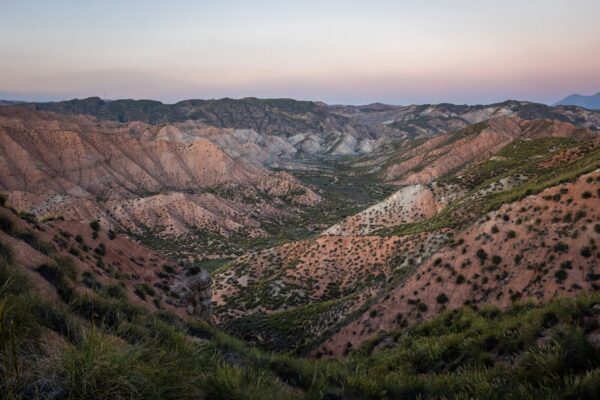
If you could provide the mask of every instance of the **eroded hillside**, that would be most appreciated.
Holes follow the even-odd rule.
[[[354,348],[378,331],[388,331],[400,326],[431,317],[443,310],[456,308],[466,304],[475,305],[494,304],[504,308],[519,300],[530,299],[546,302],[558,296],[600,289],[600,252],[597,245],[600,239],[600,171],[580,176],[575,182],[551,187],[538,194],[504,206],[486,215],[464,231],[456,234],[450,244],[437,251],[435,255],[418,267],[410,278],[389,292],[383,300],[374,304],[362,315],[326,342],[321,349],[324,353],[342,354],[350,342]]]
[[[182,138],[177,131],[139,123],[123,124],[97,121],[88,117],[62,117],[15,108],[0,108],[1,174],[0,186],[5,193],[11,206],[42,217],[55,216],[82,221],[98,219],[111,228],[149,239],[164,240],[181,238],[201,246],[208,255],[225,256],[240,250],[243,246],[226,246],[228,237],[265,237],[270,235],[261,227],[263,223],[275,224],[299,214],[302,209],[313,207],[321,201],[320,196],[285,172],[274,172],[229,155],[218,146],[200,135]],[[208,243],[191,240],[195,237],[211,238]],[[181,248],[178,254],[185,254],[186,248]]]
[[[600,143],[597,133],[568,124],[546,121],[525,121],[514,117],[495,120],[431,141],[420,150],[427,154],[439,147],[439,154],[451,156],[455,148],[445,148],[462,141],[458,148],[490,142],[489,151],[465,158],[448,173],[441,173],[431,183],[407,185],[385,200],[328,228],[318,239],[284,245],[238,259],[216,274],[216,307],[224,328],[245,338],[280,349],[286,346],[302,350],[331,335],[335,337],[319,348],[321,353],[339,355],[348,351],[348,331],[358,338],[350,343],[355,347],[381,330],[394,329],[434,315],[442,309],[436,299],[449,295],[442,290],[451,287],[447,280],[456,279],[467,288],[472,285],[486,295],[471,299],[466,293],[458,292],[456,298],[479,304],[494,303],[504,307],[522,298],[546,301],[558,295],[585,292],[595,289],[592,285],[567,286],[560,290],[554,290],[550,279],[540,280],[525,289],[519,286],[522,278],[508,270],[516,260],[527,258],[522,254],[492,255],[492,248],[504,252],[510,244],[516,252],[541,246],[533,237],[548,238],[557,216],[538,219],[538,230],[528,230],[526,235],[516,228],[489,227],[509,242],[505,245],[486,241],[485,258],[493,259],[488,273],[476,272],[460,276],[461,268],[476,265],[472,248],[456,245],[467,241],[464,235],[476,228],[482,219],[506,218],[522,228],[533,215],[521,218],[505,214],[504,209],[539,209],[536,205],[522,206],[520,201],[536,202],[548,194],[525,197],[600,168]],[[575,197],[585,197],[582,212],[565,217],[568,223],[597,220],[592,208],[600,203],[593,186],[581,190],[580,185],[571,189]],[[374,318],[385,313],[380,308],[395,298],[396,291],[402,291],[402,300],[412,312],[399,318],[396,313],[386,321]],[[438,278],[439,272],[418,272],[438,262],[440,255],[461,260],[461,267],[448,268],[451,277]],[[471,275],[488,282],[499,282],[510,291],[502,294],[474,282]],[[593,263],[574,275],[575,282],[594,272]],[[479,232],[468,239],[474,242],[480,241],[483,234]],[[585,178],[584,185],[593,185],[595,176]],[[582,235],[583,240],[590,240],[590,227]],[[431,304],[416,295],[426,293]],[[413,280],[424,283],[415,290]],[[520,235],[523,241],[510,241]],[[398,309],[394,302],[388,309]],[[573,200],[565,208],[576,205]],[[533,253],[532,261],[540,256]],[[544,270],[550,275],[557,271]]]
[[[491,303],[504,308],[525,298],[539,301],[596,290],[595,227],[599,202],[594,186],[600,162],[597,113],[573,107],[550,107],[523,102],[508,102],[486,106],[431,105],[402,107],[379,105],[360,107],[329,106],[319,103],[247,99],[236,101],[184,102],[173,105],[127,101],[108,102],[91,100],[0,108],[2,188],[9,206],[31,214],[30,221],[53,220],[54,227],[66,223],[85,244],[53,243],[56,248],[86,263],[99,285],[86,288],[102,293],[104,287],[121,284],[133,301],[152,309],[162,307],[184,316],[179,289],[203,267],[213,271],[213,321],[231,334],[273,350],[309,354],[344,355],[378,333],[414,324],[467,302],[475,306]],[[86,254],[101,244],[85,229],[94,220],[141,250],[160,255],[170,271],[148,269],[121,283],[104,268],[106,260]],[[116,271],[123,262],[106,246],[105,254]],[[133,259],[131,268],[146,268]],[[559,254],[541,251],[557,247]]]

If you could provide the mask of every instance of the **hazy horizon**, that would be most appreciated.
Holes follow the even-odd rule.
[[[374,104],[382,104],[390,106],[403,106],[433,104],[441,104],[445,103],[457,105],[467,105],[471,106],[501,103],[507,101],[523,101],[549,105],[553,105],[557,101],[545,102],[539,102],[514,98],[509,98],[497,100],[489,102],[473,102],[469,103],[463,102],[450,102],[446,101],[432,102],[395,103],[378,101],[374,101],[367,103],[338,103],[326,102],[320,99],[285,97],[258,97],[254,96],[234,97],[222,97],[202,98],[198,97],[192,98],[186,98],[170,101],[164,101],[157,99],[141,97],[142,98],[114,98],[110,99],[95,95],[81,97],[63,98],[58,97],[49,99],[17,99],[2,96],[2,92],[0,92],[0,101],[11,101],[27,103],[46,103],[76,100],[84,100],[90,98],[99,98],[106,102],[129,100],[139,101],[143,100],[158,101],[164,104],[170,105],[189,100],[220,100],[227,99],[240,100],[250,98],[256,98],[260,100],[266,100],[289,99],[300,101],[307,101],[320,102],[332,106],[366,106]],[[575,95],[583,95],[579,93],[572,93]],[[596,93],[591,93],[588,95],[593,95]]]
[[[321,101],[331,104],[419,104],[432,103],[487,104],[512,99],[551,104],[570,94],[593,94],[600,90],[600,54],[600,26],[595,19],[600,13],[600,2],[588,0],[531,1],[526,3],[510,0],[497,4],[472,0],[419,2],[415,1],[301,1],[279,2],[272,0],[215,2],[183,0],[168,2],[138,0],[129,2],[60,0],[49,2],[25,0],[18,2],[5,2],[0,19],[0,98],[8,100],[51,101],[95,96],[111,99],[151,99],[169,103],[192,98],[289,98]]]

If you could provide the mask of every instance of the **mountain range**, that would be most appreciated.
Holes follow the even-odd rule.
[[[574,94],[566,97],[555,104],[555,106],[563,105],[568,106],[568,105],[577,106],[593,110],[597,110],[600,109],[600,91],[594,95],[587,96],[578,94]]]
[[[0,311],[36,317],[32,319],[11,319],[37,334],[18,338],[0,326],[1,350],[16,340],[22,364],[10,378],[15,391],[57,398],[68,391],[71,374],[96,372],[80,367],[101,354],[111,355],[100,377],[118,368],[180,394],[171,374],[175,370],[188,387],[179,397],[231,398],[235,394],[252,398],[429,398],[513,396],[538,398],[557,393],[577,398],[596,393],[600,339],[600,111],[578,105],[549,106],[521,101],[472,106],[447,104],[346,106],[288,99],[187,100],[178,103],[92,98],[59,102],[0,105]],[[44,348],[46,341],[67,350],[63,353]],[[34,375],[58,364],[58,373]],[[31,288],[43,297],[32,301]],[[153,365],[169,365],[171,373]],[[200,386],[192,378],[202,376]]]

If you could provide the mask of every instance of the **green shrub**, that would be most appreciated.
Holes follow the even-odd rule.
[[[554,247],[554,250],[557,252],[561,253],[565,253],[568,251],[569,247],[568,245],[562,242],[558,242]]]
[[[116,329],[122,322],[126,321],[131,322],[134,318],[140,314],[141,310],[134,306],[123,300],[109,299],[94,295],[85,295],[81,296],[76,296],[72,301],[70,306],[75,313],[101,327],[109,329]]]
[[[443,304],[447,303],[449,299],[445,293],[440,293],[436,298],[437,303],[439,304]]]
[[[482,249],[478,249],[476,253],[476,255],[479,260],[481,264],[483,264],[487,258],[487,253]]]
[[[35,224],[37,223],[37,219],[35,215],[31,213],[21,211],[23,212],[19,212],[19,217],[25,221],[29,222],[31,224]]]
[[[4,215],[0,214],[0,230],[10,235],[12,235],[14,230],[14,224],[12,220],[8,217]]]
[[[104,288],[105,291],[107,295],[108,296],[116,299],[125,300],[127,297],[125,290],[125,289],[122,285],[118,284],[113,284],[115,285],[109,285]]]
[[[559,270],[555,272],[554,276],[557,282],[562,282],[567,278],[568,274],[565,270],[566,269],[559,269]]]
[[[16,237],[21,240],[25,242],[30,246],[41,253],[45,255],[50,255],[53,251],[52,246],[48,243],[42,241],[33,233],[29,231],[25,232],[17,233]]]
[[[99,232],[100,228],[100,222],[98,220],[94,220],[90,222],[90,228],[95,232]]]
[[[134,288],[134,292],[140,299],[145,300],[146,300],[146,293],[141,286],[137,286]]]
[[[75,263],[71,257],[67,256],[57,256],[52,258],[56,265],[62,272],[69,279],[73,280],[77,278],[77,269]]]
[[[100,243],[93,251],[101,257],[102,257],[106,255],[106,248],[104,244],[102,243]]]
[[[164,266],[163,264],[163,269],[166,273],[171,274],[175,273],[176,272],[175,267],[171,266],[172,265],[165,264]]]
[[[68,281],[64,271],[55,262],[51,262],[42,265],[37,268],[37,272],[45,279],[56,288],[58,294],[64,302],[69,302],[75,297],[75,290]]]
[[[587,247],[583,247],[580,251],[581,256],[585,257],[583,258],[587,258],[591,257],[592,253],[591,249],[590,248],[586,246]]]
[[[10,295],[17,295],[25,293],[31,288],[30,284],[26,278],[11,262],[11,260],[3,257],[2,261],[0,261],[0,298]],[[6,247],[0,242],[0,254],[5,249],[11,250]]]

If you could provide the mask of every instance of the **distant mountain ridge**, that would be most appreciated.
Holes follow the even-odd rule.
[[[576,106],[583,107],[589,109],[596,110],[600,110],[600,91],[594,95],[587,96],[578,94],[574,94],[566,97],[553,105],[556,106],[563,105],[566,106]]]
[[[247,130],[245,134],[239,133],[236,137],[238,154],[247,154],[250,147],[264,147],[260,142],[270,143],[278,142],[277,148],[269,151],[269,157],[260,157],[271,166],[279,167],[289,162],[314,158],[346,156],[371,153],[403,138],[429,137],[454,131],[491,118],[514,115],[526,120],[539,119],[552,119],[595,130],[600,130],[600,112],[574,106],[551,107],[543,104],[512,100],[486,105],[425,104],[405,106],[378,104],[359,106],[329,105],[321,102],[286,99],[262,99],[250,97],[240,99],[184,100],[174,104],[167,104],[152,100],[104,100],[98,97],[57,102],[39,103],[22,103],[18,105],[37,111],[47,111],[69,116],[84,114],[96,117],[100,120],[126,123],[135,121],[155,125],[159,124],[192,123],[222,128]]]
[[[411,105],[392,105],[380,103],[359,106],[331,105],[316,101],[306,101],[284,98],[259,98],[249,97],[238,99],[227,98],[217,99],[190,99],[168,104],[153,100],[137,100],[127,99],[107,100],[96,97],[53,102],[19,102],[20,105],[39,111],[50,111],[65,115],[74,115],[83,114],[95,116],[99,119],[126,122],[138,121],[153,124],[195,120],[219,127],[253,129],[258,132],[270,134],[283,132],[289,134],[310,131],[327,131],[342,130],[350,125],[355,129],[381,121],[367,118],[367,125],[364,117],[377,115],[392,119],[394,125],[401,129],[402,122],[423,117],[432,118],[438,117],[449,118],[457,117],[465,120],[468,124],[473,123],[472,119],[480,120],[474,114],[500,110],[504,112],[518,113],[521,118],[528,119],[549,118],[573,123],[567,114],[578,113],[577,107],[553,108],[543,104],[512,100],[482,105],[459,105],[446,103]],[[485,115],[489,118],[500,115]],[[398,116],[403,117],[399,122]]]

